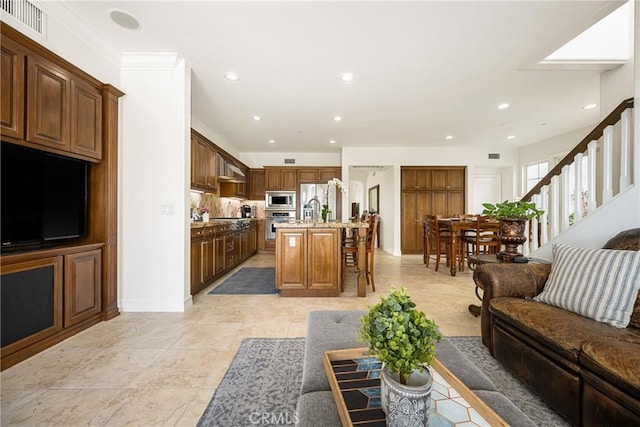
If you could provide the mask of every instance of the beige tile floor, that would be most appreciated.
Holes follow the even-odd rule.
[[[80,426],[84,425],[195,426],[227,369],[242,339],[246,337],[305,337],[307,315],[311,310],[334,309],[364,309],[377,302],[379,295],[387,293],[392,285],[406,286],[418,307],[438,323],[443,333],[450,336],[479,335],[480,328],[479,319],[471,316],[467,310],[468,304],[477,303],[471,273],[467,270],[452,278],[443,264],[438,272],[424,267],[421,255],[395,257],[378,250],[376,254],[376,293],[368,292],[367,298],[357,298],[355,290],[355,275],[348,274],[345,293],[340,298],[282,298],[276,295],[206,295],[209,290],[221,283],[223,278],[194,297],[193,307],[184,313],[124,313],[108,322],[103,322],[1,373],[1,426]],[[242,266],[269,267],[274,265],[274,256],[260,253],[250,259]]]

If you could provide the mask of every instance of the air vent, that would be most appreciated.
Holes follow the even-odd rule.
[[[295,164],[295,159],[293,158],[285,158],[284,160],[284,164]]]
[[[28,0],[0,0],[0,9],[7,13],[14,18],[33,30],[42,35],[45,35],[46,15],[43,10]]]
[[[488,159],[500,159],[500,154],[498,153],[489,153],[488,155]]]

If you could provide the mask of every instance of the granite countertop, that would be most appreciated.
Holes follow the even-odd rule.
[[[282,222],[274,224],[275,228],[368,228],[369,224],[366,222],[305,222],[297,220],[294,222]]]
[[[213,218],[209,220],[209,222],[196,221],[190,223],[190,229],[223,225],[232,224],[238,221],[259,221],[259,218]]]

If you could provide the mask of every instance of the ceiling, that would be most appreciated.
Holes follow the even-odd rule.
[[[597,123],[600,117],[599,108],[583,110],[584,104],[599,103],[600,85],[599,70],[542,68],[537,63],[623,3],[607,1],[341,2],[87,1],[63,1],[66,6],[119,52],[178,52],[192,68],[192,114],[240,152],[338,152],[344,147],[422,147],[463,146],[518,147]],[[138,30],[124,29],[110,20],[107,10],[117,8],[133,14],[141,24]],[[352,72],[356,78],[347,84],[339,78],[343,72]],[[223,75],[231,71],[239,75],[239,81],[228,81]],[[495,107],[505,101],[511,106],[501,111]]]

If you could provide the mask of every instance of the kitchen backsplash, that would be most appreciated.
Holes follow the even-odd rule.
[[[253,206],[257,206],[257,218],[265,218],[264,202],[260,202],[225,198],[221,198],[216,194],[192,192],[190,194],[190,207],[199,209],[208,208],[210,213],[210,218],[235,217],[239,217],[240,206],[247,204]]]

